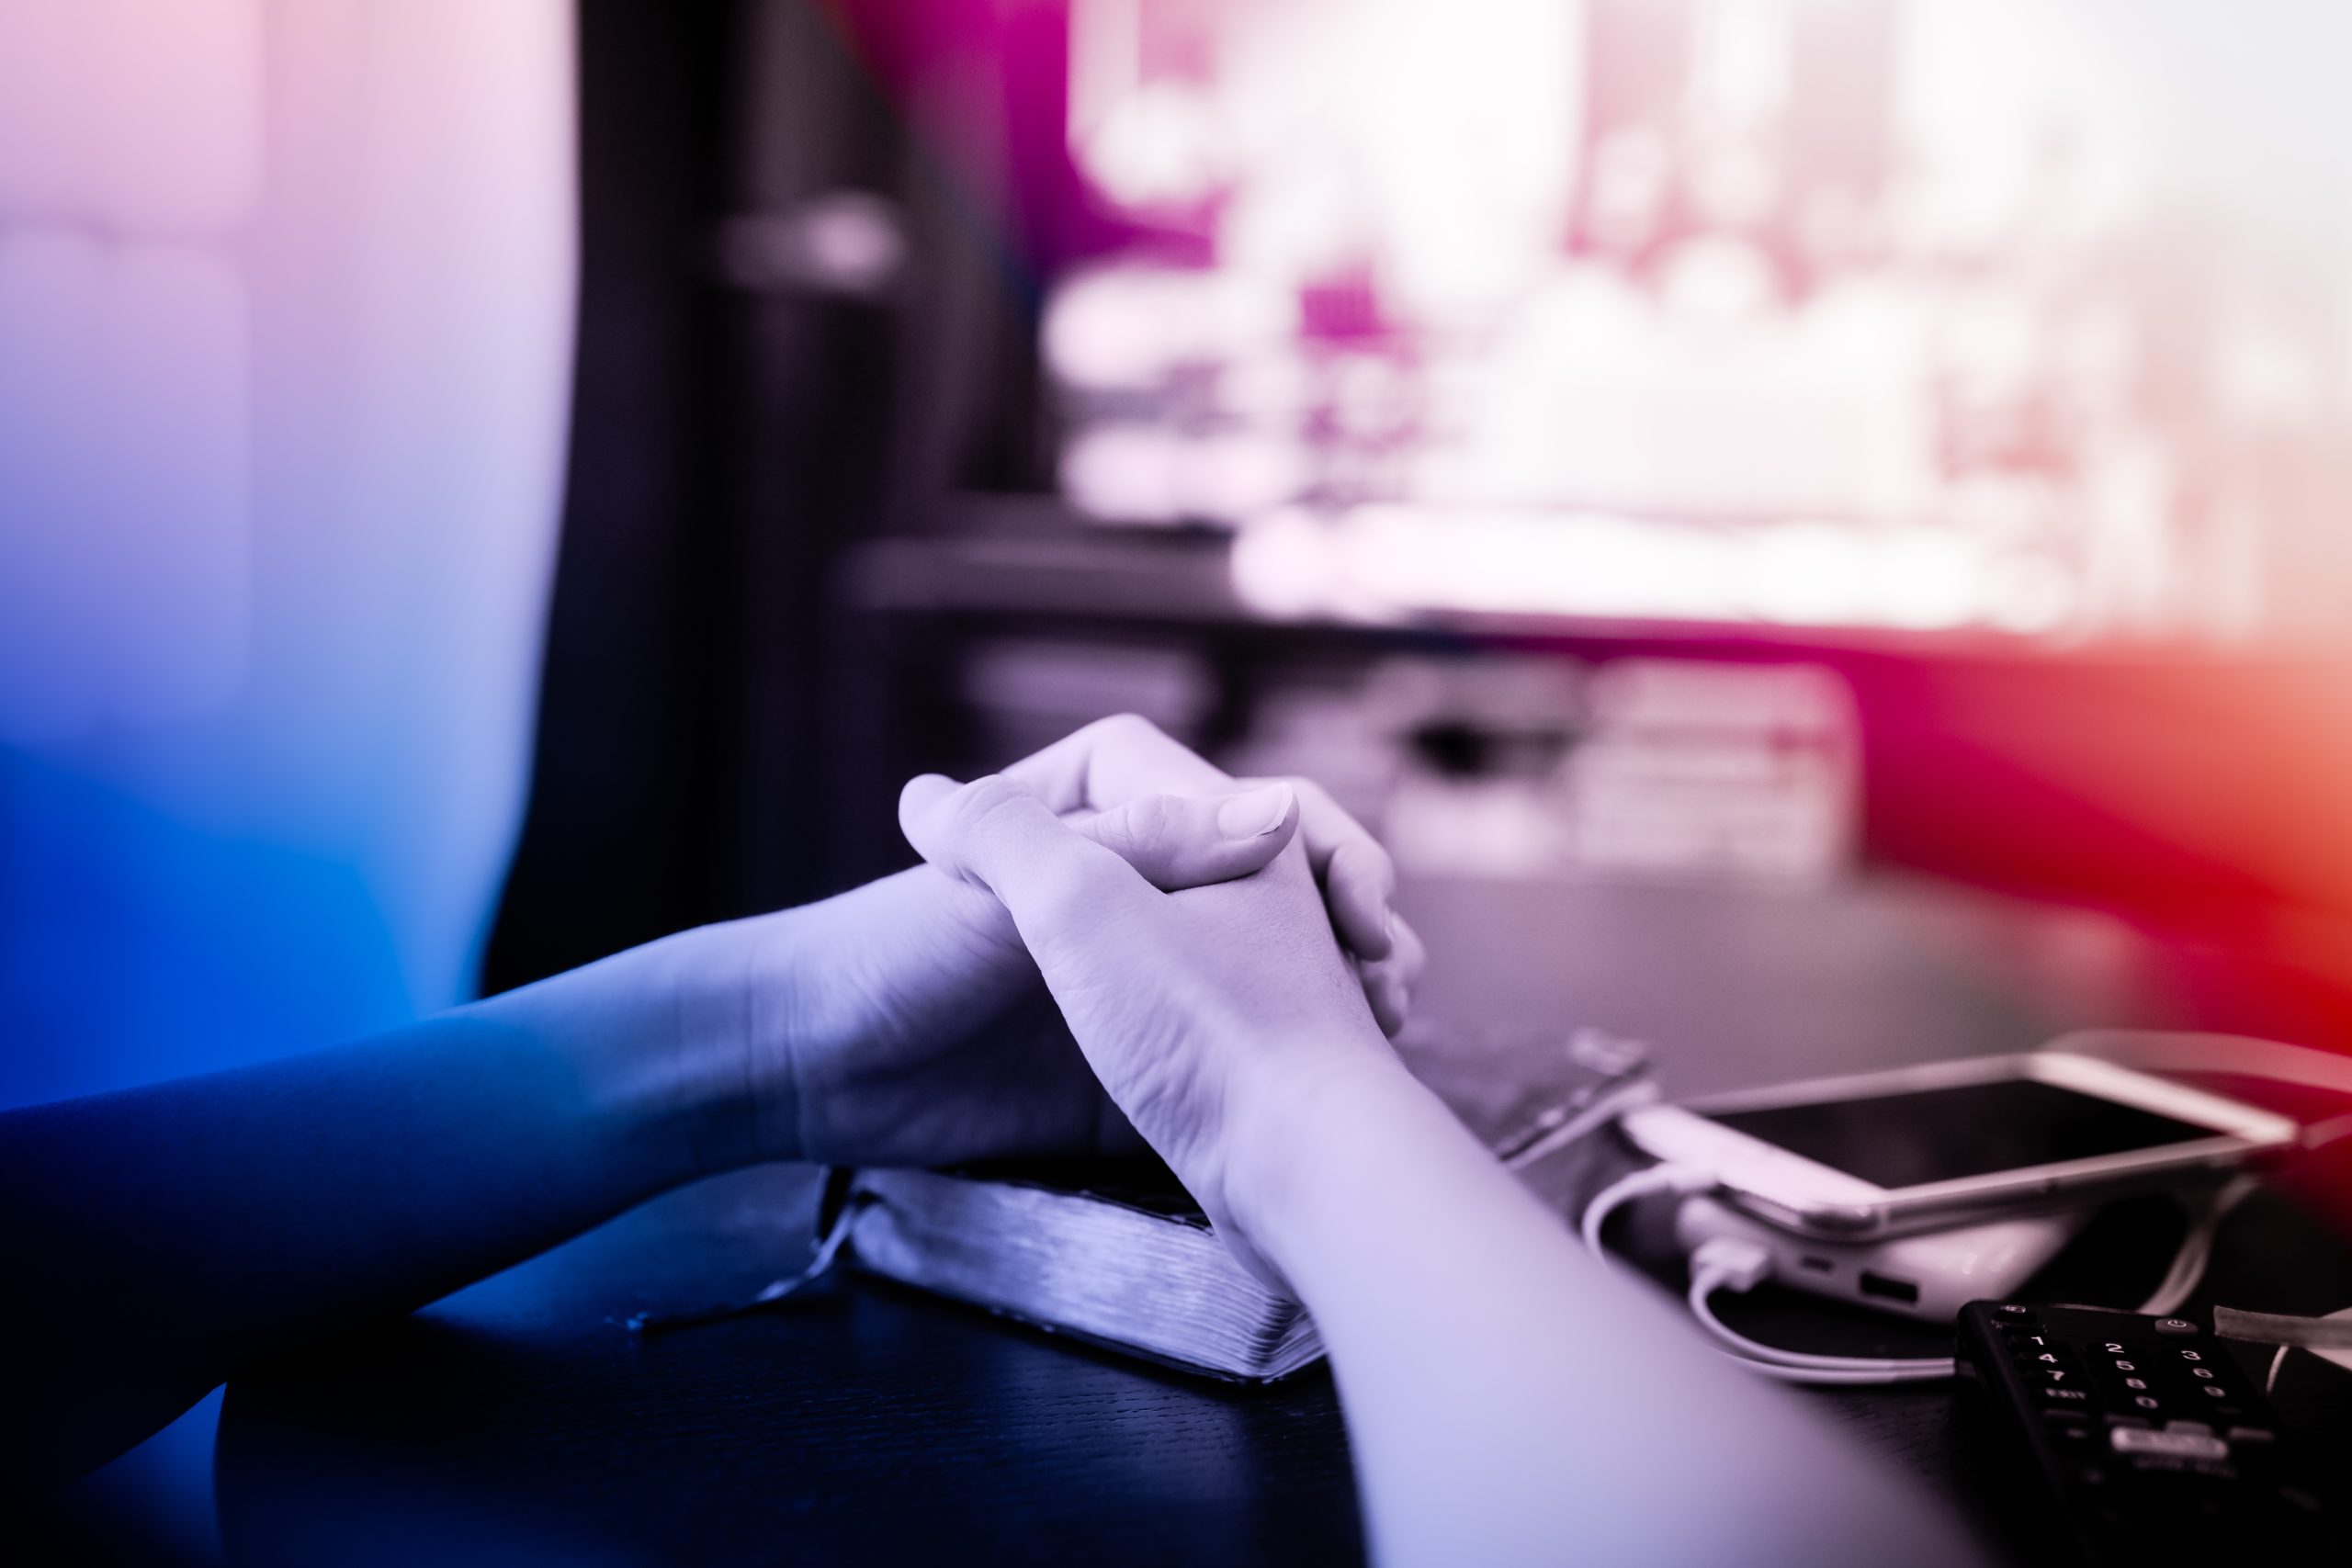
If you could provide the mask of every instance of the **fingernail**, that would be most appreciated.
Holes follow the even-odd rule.
[[[1218,830],[1232,839],[1248,840],[1275,832],[1289,817],[1293,800],[1292,790],[1286,785],[1275,785],[1227,797],[1218,806],[1216,819]]]

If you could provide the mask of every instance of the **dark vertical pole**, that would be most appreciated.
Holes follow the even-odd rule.
[[[579,110],[582,275],[566,504],[545,649],[533,784],[526,826],[484,964],[486,990],[515,985],[718,913],[716,821],[705,806],[730,765],[721,692],[732,665],[729,626],[707,611],[710,583],[729,575],[732,547],[713,513],[709,433],[718,315],[695,270],[723,169],[726,65],[733,7],[591,1],[579,10]]]

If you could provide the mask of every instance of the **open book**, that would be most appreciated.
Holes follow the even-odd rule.
[[[1305,1309],[1241,1269],[1174,1176],[1154,1161],[1011,1166],[945,1171],[874,1168],[837,1174],[820,1220],[822,1232],[866,1271],[964,1301],[1045,1329],[1185,1369],[1237,1381],[1270,1381],[1321,1359],[1321,1338]],[[1521,1179],[1564,1214],[1582,1190],[1593,1156],[1585,1135],[1654,1092],[1642,1047],[1587,1030],[1569,1037],[1410,1035],[1397,1046],[1406,1062]]]

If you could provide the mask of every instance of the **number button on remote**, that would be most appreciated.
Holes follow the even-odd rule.
[[[2026,1453],[2058,1495],[2080,1548],[2101,1562],[2352,1562],[2337,1542],[2331,1547],[2324,1506],[2308,1498],[2299,1460],[2283,1432],[2276,1433],[2258,1384],[2220,1344],[2189,1321],[2056,1306],[2040,1310],[2030,1324],[1983,1304],[1962,1314],[1960,1352],[1978,1371],[1986,1408],[2022,1425]]]

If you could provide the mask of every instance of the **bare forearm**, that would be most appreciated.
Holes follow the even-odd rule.
[[[9,1344],[36,1348],[10,1398],[6,1434],[21,1478],[64,1480],[135,1441],[241,1367],[370,1317],[406,1311],[577,1233],[662,1190],[747,1157],[751,1145],[741,1105],[728,946],[695,932],[382,1037],[261,1066],[0,1116],[0,1234],[15,1279],[0,1303]]]
[[[1853,1450],[1792,1398],[1720,1363],[1651,1292],[1603,1269],[1401,1069],[1331,1076],[1269,1170],[1256,1233],[1313,1310],[1333,1355],[1376,1548],[1388,1562],[1557,1562],[1565,1550],[1608,1562],[1968,1561],[1967,1546],[1930,1505]]]

